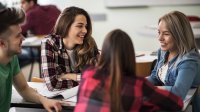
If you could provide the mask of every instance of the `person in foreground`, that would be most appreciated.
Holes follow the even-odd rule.
[[[158,51],[158,58],[157,63],[151,74],[148,78],[148,80],[157,86],[162,86],[161,88],[168,90],[184,99],[186,96],[190,88],[195,88],[199,86],[200,84],[200,56],[198,50],[196,46],[193,32],[191,26],[187,17],[181,12],[177,11],[174,11],[167,14],[166,14],[159,19],[158,26],[158,39],[161,45],[161,47]],[[195,95],[192,102],[193,108],[193,112],[200,112],[200,95],[196,94]]]
[[[162,90],[154,86],[144,78],[140,78],[136,76],[136,65],[134,48],[131,40],[127,33],[119,29],[115,29],[109,33],[104,41],[99,61],[95,67],[89,67],[84,70],[80,84],[78,94],[78,100],[77,104],[75,108],[75,112],[80,112],[78,111],[87,112],[131,112],[155,112],[161,110],[165,110],[176,111],[181,110],[183,106],[183,102],[181,98],[165,90]]]
[[[0,10],[0,62],[0,112],[8,112],[10,107],[12,90],[12,83],[16,89],[23,98],[28,101],[37,103],[41,103],[47,111],[52,112],[53,110],[51,109],[53,109],[58,112],[59,110],[60,112],[62,108],[60,102],[55,100],[51,100],[44,97],[37,93],[35,90],[28,86],[23,74],[20,69],[18,61],[16,54],[18,54],[21,52],[21,48],[22,40],[24,39],[20,25],[24,20],[25,16],[24,12],[22,10],[13,8],[6,8]]]
[[[51,91],[69,88],[73,87],[78,85],[78,81],[80,80],[80,74],[82,69],[86,64],[90,64],[94,65],[96,63],[99,53],[95,42],[91,35],[92,31],[92,27],[91,20],[88,13],[83,9],[76,7],[69,7],[64,9],[62,13],[60,15],[56,23],[52,34],[48,35],[44,41],[43,40],[41,48],[42,70],[42,74],[48,88]]]

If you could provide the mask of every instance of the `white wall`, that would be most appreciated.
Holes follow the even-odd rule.
[[[156,50],[159,48],[159,44],[156,37],[153,35],[155,32],[145,28],[145,26],[152,25],[157,25],[158,18],[164,14],[168,12],[173,10],[177,10],[181,11],[187,15],[195,15],[200,16],[200,5],[195,5],[173,6],[154,6],[148,7],[126,8],[120,8],[112,9],[106,8],[104,1],[105,0],[39,0],[40,5],[41,4],[50,4],[48,3],[56,4],[62,11],[65,7],[72,6],[77,6],[83,8],[90,13],[103,13],[107,15],[106,21],[93,21],[93,36],[95,39],[99,48],[101,49],[104,38],[107,33],[111,30],[117,28],[119,28],[125,31],[131,36],[132,40],[134,43],[135,49],[141,51]],[[153,33],[148,33],[151,32]]]

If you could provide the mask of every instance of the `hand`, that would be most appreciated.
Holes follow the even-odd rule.
[[[157,88],[165,90],[164,86],[156,86]]]
[[[61,102],[57,100],[48,99],[42,96],[40,96],[40,100],[44,107],[48,112],[55,112],[53,111],[57,112],[61,112],[62,109]]]
[[[72,80],[77,81],[77,75],[74,73],[67,73],[69,74],[64,74],[59,77],[60,79],[65,80]]]

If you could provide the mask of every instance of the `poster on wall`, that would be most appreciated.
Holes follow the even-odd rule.
[[[146,6],[153,6],[168,5],[187,5],[200,4],[200,0],[105,0],[105,3],[106,7],[110,8],[121,7],[131,7]]]

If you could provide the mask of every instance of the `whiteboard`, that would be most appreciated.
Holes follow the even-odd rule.
[[[106,7],[111,7],[109,8],[116,7],[130,7],[145,6],[149,6],[164,5],[181,5],[196,4],[200,4],[200,0],[105,0],[105,3]]]

